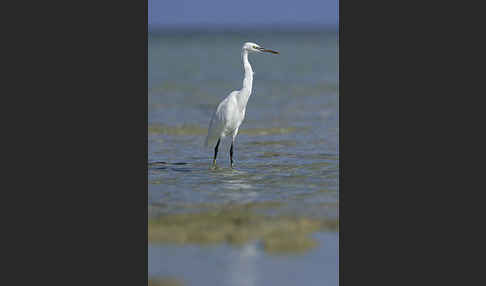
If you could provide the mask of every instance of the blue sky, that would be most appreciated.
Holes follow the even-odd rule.
[[[241,1],[227,0],[148,0],[148,14],[149,28],[168,27],[176,27],[227,26],[251,27],[258,25],[295,25],[338,26],[338,0],[245,0]]]

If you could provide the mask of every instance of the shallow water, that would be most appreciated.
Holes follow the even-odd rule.
[[[227,245],[215,245],[202,247],[194,245],[188,245],[176,248],[168,246],[149,246],[149,271],[153,276],[172,277],[179,277],[180,284],[187,285],[239,285],[245,286],[262,285],[304,285],[309,286],[338,285],[338,238],[337,234],[319,234],[313,235],[321,242],[321,246],[313,251],[291,256],[280,256],[270,255],[260,251],[257,243],[250,243],[240,247],[231,247]]]
[[[324,227],[331,220],[337,223],[339,188],[337,34],[323,31],[302,33],[243,32],[239,33],[171,33],[149,36],[149,190],[149,227],[161,234],[172,232],[181,235],[178,239],[165,235],[149,241],[149,276],[154,278],[168,276],[181,280],[184,285],[297,285],[286,276],[295,271],[300,285],[337,285],[337,227]],[[252,41],[268,48],[278,50],[281,55],[250,55],[249,59],[255,72],[252,94],[247,107],[245,120],[236,139],[234,171],[229,168],[228,142],[220,146],[217,170],[210,169],[212,150],[202,148],[211,115],[219,102],[230,92],[241,88],[243,73],[240,56],[241,45],[246,41]],[[289,231],[294,232],[298,240],[282,239]],[[276,245],[279,249],[304,251],[270,251],[268,245]],[[306,219],[303,225],[316,224],[317,228],[308,229],[302,226],[302,219]],[[219,216],[231,216],[233,220],[213,220]],[[231,237],[242,243],[236,245],[224,237]],[[167,220],[175,215],[185,215],[183,219]],[[179,225],[178,232],[174,231],[173,225]]]

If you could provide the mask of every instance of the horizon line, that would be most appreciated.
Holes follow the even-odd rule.
[[[167,25],[167,24],[160,25],[148,24],[148,32],[156,34],[176,31],[199,32],[238,32],[253,31],[251,32],[259,31],[266,32],[271,31],[276,32],[323,31],[332,31],[339,32],[339,24],[316,24],[302,23],[268,24],[249,24],[245,25],[231,24],[220,24],[202,23],[200,24],[171,24]]]

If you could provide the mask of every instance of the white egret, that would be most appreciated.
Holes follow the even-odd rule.
[[[239,90],[231,92],[228,96],[221,101],[211,119],[208,130],[208,134],[205,141],[205,147],[214,146],[215,142],[214,152],[213,167],[215,167],[219,144],[221,140],[228,136],[232,135],[232,140],[230,150],[230,165],[233,169],[233,144],[239,128],[244,119],[247,104],[252,91],[253,75],[253,71],[248,59],[248,53],[262,53],[266,52],[275,54],[279,54],[277,51],[266,49],[252,42],[247,42],[243,45],[241,54],[244,71],[243,87]]]

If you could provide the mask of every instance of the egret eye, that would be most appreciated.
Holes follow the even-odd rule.
[[[254,49],[258,49],[258,47],[257,46],[253,46]]]

